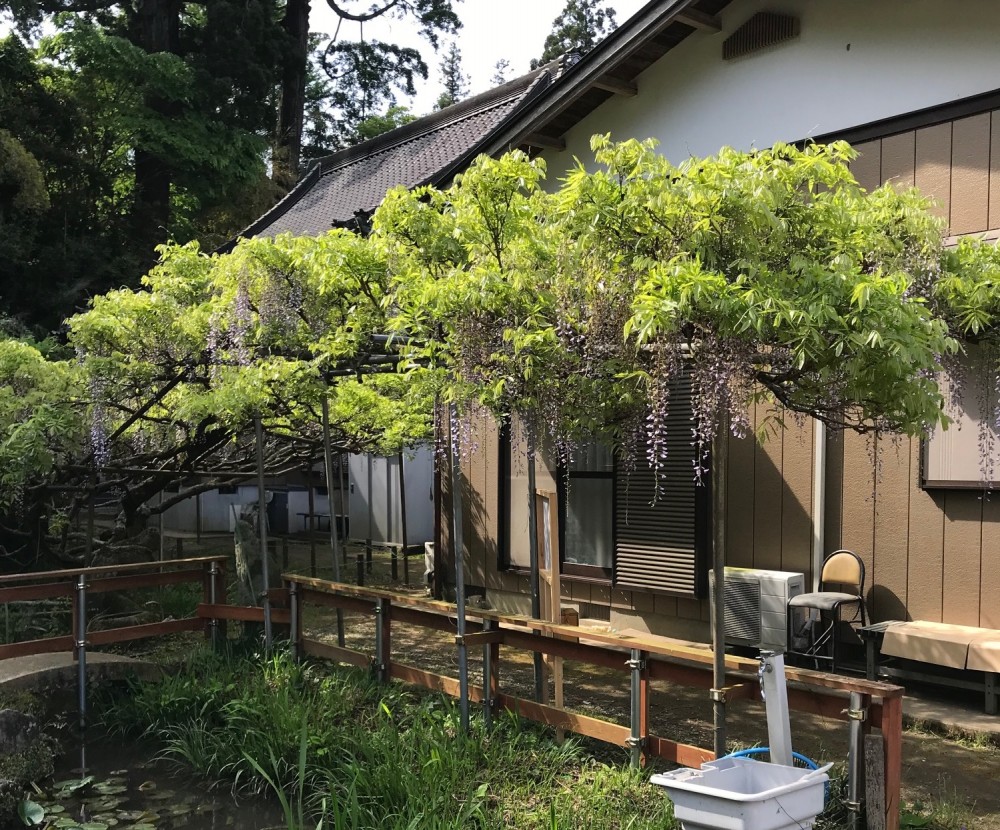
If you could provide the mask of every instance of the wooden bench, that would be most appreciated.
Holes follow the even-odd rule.
[[[917,621],[909,622],[889,620],[862,627],[859,632],[866,645],[866,676],[871,681],[883,676],[923,681],[958,688],[984,692],[986,714],[997,715],[1000,690],[1000,630]],[[937,666],[945,671],[930,674],[926,672],[884,664],[883,656]],[[968,672],[981,673],[981,679],[969,678]]]

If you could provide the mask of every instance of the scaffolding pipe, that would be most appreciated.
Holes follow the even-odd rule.
[[[861,790],[862,764],[864,763],[863,730],[866,713],[863,707],[862,696],[859,692],[851,692],[849,699],[850,736],[849,743],[848,773],[847,792],[848,826],[850,830],[857,830],[861,825],[861,813],[862,809]]]
[[[726,533],[727,472],[729,425],[728,417],[722,416],[717,426],[712,448],[711,467],[713,546],[714,598],[712,620],[713,667],[713,686],[711,693],[713,708],[714,753],[718,759],[727,755],[725,687],[725,571],[726,553],[725,549]]]
[[[488,642],[483,645],[483,716],[485,730],[490,731],[492,724],[492,711],[494,703],[493,696],[493,677],[496,670],[493,659],[493,652],[494,646]],[[485,619],[483,623],[483,632],[491,632],[497,630],[498,624],[493,620]]]
[[[535,450],[533,438],[529,432],[527,439],[528,516],[529,540],[529,561],[531,600],[531,615],[533,619],[541,619],[540,582],[537,528]],[[533,652],[534,680],[534,698],[536,703],[542,703],[544,695],[544,678],[542,654]]]
[[[212,561],[209,566],[209,601],[212,606],[216,605],[218,601],[218,591],[219,565],[217,561]],[[218,647],[218,631],[219,621],[214,615],[209,622],[210,630],[210,641],[214,652]]]
[[[374,522],[373,505],[373,477],[374,467],[372,453],[367,453],[367,518],[368,522],[365,543],[365,556],[366,566],[369,573],[372,571],[373,549],[373,526]]]
[[[630,763],[633,768],[638,768],[641,763],[643,737],[641,733],[642,721],[641,693],[642,673],[644,666],[644,659],[643,652],[638,649],[631,649],[628,663],[631,678],[630,689],[630,735],[628,742],[630,753]]]
[[[292,660],[297,663],[300,659],[300,643],[299,630],[301,625],[300,618],[300,607],[299,586],[297,582],[292,582],[289,586],[290,632],[290,648]]]
[[[404,463],[404,454],[400,452],[398,457],[399,469],[400,511],[401,525],[401,537],[403,561],[404,581],[404,585],[408,587],[410,583],[407,550],[408,543],[406,509]]]
[[[258,497],[258,519],[259,541],[262,567],[265,646],[267,650],[271,650],[273,639],[270,602],[269,592],[270,588],[269,560],[267,528],[265,477],[263,445],[264,441],[262,420],[259,414],[255,419]]]
[[[459,660],[460,710],[462,731],[467,732],[469,728],[469,687],[467,646],[465,642],[466,627],[465,604],[463,523],[462,516],[462,476],[457,434],[450,434],[451,444],[451,482],[453,509],[453,550],[455,562],[457,630],[456,640]],[[450,403],[450,418],[451,432],[458,421],[457,405]]]
[[[78,667],[78,694],[79,722],[81,741],[85,734],[87,715],[87,679],[86,636],[87,625],[86,604],[86,574],[80,573],[76,587],[77,615],[76,625],[77,629],[76,652]]]
[[[330,541],[334,582],[341,582],[340,560],[338,550],[338,540],[336,524],[336,514],[333,484],[333,457],[330,430],[328,398],[324,395],[322,399],[322,420],[324,452],[325,475],[327,486],[327,498],[330,515]],[[338,647],[344,648],[345,642],[343,610],[337,607],[336,611]],[[338,483],[342,486],[343,482],[338,470]]]

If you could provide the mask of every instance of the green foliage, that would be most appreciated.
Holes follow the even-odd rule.
[[[15,340],[0,340],[0,507],[9,507],[22,496],[27,485],[47,476],[74,455],[82,442],[85,431],[81,401],[82,391],[79,377],[70,364],[48,361],[33,347]]]
[[[439,66],[442,80],[443,89],[435,104],[435,109],[442,109],[451,106],[468,97],[470,77],[463,71],[461,51],[453,40],[445,53]]]
[[[561,826],[644,829],[673,827],[669,803],[660,790],[649,786],[643,773],[607,767],[590,760],[573,740],[557,746],[543,733],[506,714],[489,732],[474,718],[472,735],[462,735],[455,703],[433,695],[422,695],[396,686],[380,687],[364,672],[296,666],[283,658],[240,660],[199,656],[187,667],[157,684],[137,684],[103,709],[106,722],[131,734],[140,729],[165,743],[165,756],[191,765],[201,774],[251,790],[270,789],[280,792],[289,830],[317,826],[363,830],[371,828],[454,830],[461,828],[548,828],[554,810]]]
[[[406,107],[395,105],[388,108],[384,115],[372,115],[360,122],[356,128],[356,134],[359,141],[364,141],[398,128],[417,119]]]
[[[534,69],[551,61],[570,51],[576,51],[581,54],[588,52],[616,26],[615,11],[600,0],[567,0],[563,9],[554,21],[552,30],[546,38],[541,58],[531,60],[531,68]]]
[[[396,280],[394,326],[423,343],[418,355],[437,372],[442,398],[485,407],[502,418],[513,411],[558,442],[602,434],[631,452],[638,434],[659,454],[672,377],[693,372],[697,439],[706,448],[724,415],[742,433],[751,404],[765,401],[851,429],[919,432],[943,420],[942,399],[934,380],[940,359],[959,349],[928,290],[952,264],[975,285],[983,284],[964,248],[954,257],[941,252],[940,226],[919,194],[883,187],[869,194],[859,187],[848,169],[853,153],[846,144],[742,152],[725,149],[717,156],[672,166],[646,142],[594,139],[599,172],[589,173],[581,163],[554,194],[541,191],[542,166],[517,154],[478,162],[448,191],[392,192],[374,218],[375,243],[383,246]]]
[[[0,129],[0,159],[3,163],[0,167],[0,224],[10,211],[36,212],[49,206],[49,202],[40,165],[18,140],[5,130]]]

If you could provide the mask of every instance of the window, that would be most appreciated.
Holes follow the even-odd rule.
[[[992,489],[1000,479],[1000,436],[996,428],[998,403],[995,387],[995,377],[979,346],[966,343],[966,353],[962,358],[962,375],[958,384],[958,398],[955,406],[946,406],[946,412],[951,420],[948,429],[936,428],[924,442],[922,449],[922,466],[923,486],[927,488],[953,488]],[[946,402],[951,399],[953,380],[942,373],[938,380]]]
[[[691,598],[704,597],[707,587],[710,487],[696,485],[694,478],[695,448],[692,441],[691,379],[682,378],[672,387],[667,461],[659,473],[660,494],[655,500],[657,477],[646,461],[645,447],[638,448],[635,469],[629,471],[607,448],[596,442],[581,448],[556,477],[560,506],[560,548],[564,576],[601,580],[626,589],[650,590]],[[526,446],[517,429],[504,428],[500,431],[498,477],[500,508],[499,534],[500,568],[529,569]],[[538,478],[549,478],[541,468]]]
[[[238,493],[238,487],[234,485],[222,485],[217,488],[218,495],[234,495]]]
[[[612,452],[602,445],[595,442],[579,449],[569,463],[564,476],[559,477],[564,492],[562,561],[564,573],[588,576],[610,577],[613,564],[613,528],[615,485],[615,464]]]

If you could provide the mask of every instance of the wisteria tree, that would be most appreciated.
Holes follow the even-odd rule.
[[[396,273],[396,326],[421,342],[421,358],[449,370],[446,396],[481,404],[501,415],[516,411],[557,442],[601,435],[629,452],[639,428],[654,465],[662,449],[670,380],[683,372],[693,373],[696,402],[695,439],[706,452],[724,420],[737,435],[746,433],[748,407],[763,400],[781,404],[774,412],[811,415],[833,426],[868,431],[921,432],[942,419],[942,400],[934,379],[942,358],[959,349],[942,314],[941,286],[973,278],[958,255],[943,255],[939,224],[920,195],[884,187],[868,195],[848,170],[853,151],[845,144],[742,153],[726,149],[716,157],[672,166],[646,142],[614,143],[598,137],[593,144],[602,170],[589,174],[581,164],[554,195],[541,190],[542,164],[515,153],[498,161],[482,160],[449,191],[393,192],[376,215],[376,240],[393,254],[387,260]],[[963,275],[941,280],[944,263]]]
[[[0,375],[13,383],[0,401],[0,417],[19,428],[6,431],[0,444],[1,457],[20,460],[6,466],[0,485],[0,528],[4,553],[22,568],[40,556],[78,562],[85,545],[69,532],[69,521],[95,492],[119,507],[118,528],[109,543],[126,541],[139,532],[146,519],[199,492],[252,478],[256,470],[253,420],[261,418],[267,438],[266,465],[269,475],[299,470],[322,457],[321,410],[326,397],[336,447],[392,453],[430,435],[430,408],[420,384],[394,373],[393,358],[370,335],[381,330],[388,275],[377,251],[352,233],[336,231],[317,239],[244,240],[230,255],[206,256],[193,245],[164,248],[162,260],[138,291],[120,290],[94,299],[91,310],[68,321],[76,359],[46,362],[37,351],[11,340],[1,344]],[[180,484],[176,494],[151,502],[169,484]]]
[[[941,227],[920,194],[886,187],[864,192],[849,171],[854,152],[845,144],[740,152],[725,148],[718,156],[672,165],[654,152],[652,142],[614,142],[597,136],[592,143],[601,169],[591,174],[581,163],[552,195],[541,190],[542,164],[515,153],[498,161],[482,160],[449,191],[394,192],[375,216],[376,235],[395,255],[386,259],[397,274],[395,325],[422,343],[418,355],[437,372],[443,395],[467,407],[484,405],[501,418],[516,413],[566,455],[578,441],[599,438],[627,459],[642,451],[655,471],[664,466],[671,383],[687,373],[693,382],[692,441],[698,446],[696,476],[713,467],[716,586],[722,588],[725,453],[729,434],[744,436],[754,404],[771,404],[772,422],[810,416],[834,428],[919,434],[947,419],[935,375],[960,346],[956,336],[995,327],[997,254],[971,242],[945,255]],[[724,715],[719,703],[716,746],[725,745]],[[723,682],[722,649],[717,649],[717,687]]]

